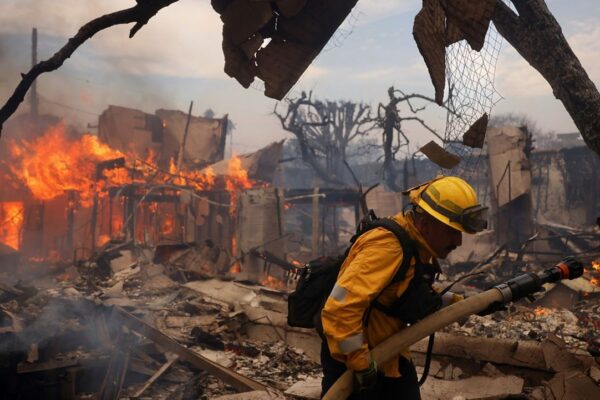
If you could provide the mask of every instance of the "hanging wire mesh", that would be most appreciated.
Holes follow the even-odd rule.
[[[469,181],[477,180],[481,158],[481,150],[462,145],[462,137],[472,124],[478,120],[485,112],[489,116],[494,105],[501,98],[494,85],[495,70],[503,39],[491,23],[481,52],[473,51],[465,40],[456,43],[447,48],[446,57],[446,75],[448,87],[448,98],[447,105],[450,110],[447,114],[444,141],[445,149],[461,158],[461,162],[448,173],[459,176]]]

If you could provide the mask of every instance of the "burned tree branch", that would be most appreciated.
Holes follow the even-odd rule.
[[[370,118],[370,106],[366,104],[361,104],[348,101],[321,101],[312,99],[312,93],[303,92],[299,98],[285,100],[287,104],[287,110],[280,113],[275,105],[274,114],[279,120],[283,129],[293,134],[297,140],[303,161],[311,167],[321,180],[330,184],[341,186],[348,186],[343,177],[343,162],[346,158],[348,146],[358,138],[366,136],[374,127]]]
[[[179,0],[136,0],[137,4],[130,8],[101,16],[88,22],[80,28],[76,35],[69,39],[67,43],[50,58],[35,65],[26,73],[22,74],[22,78],[13,93],[0,110],[0,136],[4,122],[18,109],[29,89],[37,77],[44,73],[56,70],[86,41],[99,32],[110,27],[123,24],[135,23],[130,32],[129,37],[131,38],[155,15],[162,9]]]
[[[378,107],[377,117],[373,119],[382,130],[383,140],[384,159],[382,168],[384,181],[389,188],[394,191],[401,191],[401,189],[396,183],[396,178],[398,173],[394,167],[395,156],[402,146],[407,146],[409,141],[402,128],[403,121],[416,121],[440,140],[444,140],[434,129],[427,125],[423,119],[417,117],[416,114],[425,109],[426,105],[419,107],[415,107],[410,100],[416,99],[431,103],[436,103],[435,99],[419,94],[406,94],[402,91],[391,87],[388,90],[389,102],[385,105],[380,103]],[[407,104],[413,116],[401,116],[399,106],[402,102]],[[453,114],[455,112],[444,105],[441,106]],[[397,134],[396,145],[394,145],[394,133]]]
[[[589,147],[600,156],[600,94],[566,40],[558,23],[543,0],[511,0],[518,11],[518,15],[502,2],[498,1],[492,16],[492,20],[500,33],[545,79],[553,89],[554,96],[562,102]]]

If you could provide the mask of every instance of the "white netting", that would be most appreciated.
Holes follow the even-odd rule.
[[[480,152],[462,144],[462,136],[469,128],[476,121],[486,112],[489,116],[492,108],[500,97],[494,85],[494,79],[496,66],[503,39],[491,23],[481,52],[473,51],[465,39],[447,48],[446,59],[446,74],[448,89],[448,108],[454,112],[447,112],[447,120],[444,138],[444,147],[461,158],[461,163],[450,172],[454,175],[458,175],[468,180],[475,179],[478,171],[479,156]]]

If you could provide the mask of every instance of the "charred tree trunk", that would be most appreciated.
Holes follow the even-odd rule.
[[[394,129],[397,124],[396,103],[386,106],[385,115],[385,119],[383,122],[383,140],[384,158],[383,167],[385,183],[389,189],[395,192],[401,191],[396,182],[397,172],[394,166],[394,156],[393,149]]]
[[[511,0],[517,9],[518,15],[502,2],[498,0],[492,19],[499,33],[542,75],[552,88],[555,97],[561,101],[572,118],[588,146],[595,152],[600,155],[600,94],[566,40],[558,23],[548,8],[544,0]]]

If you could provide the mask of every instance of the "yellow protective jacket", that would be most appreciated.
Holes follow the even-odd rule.
[[[395,298],[400,297],[407,288],[414,275],[415,262],[414,257],[403,281],[390,284],[403,260],[402,248],[396,236],[390,231],[383,228],[375,228],[360,236],[353,245],[341,268],[335,285],[325,304],[321,314],[323,329],[332,356],[339,361],[344,362],[349,369],[357,371],[368,368],[370,361],[369,349],[405,327],[405,323],[384,313],[375,307],[371,308],[366,329],[363,323],[363,318],[371,302],[377,299],[383,306],[389,306]],[[411,215],[398,214],[393,217],[415,243],[422,262],[428,263],[435,255],[414,225]],[[380,366],[386,376],[399,378],[398,357]],[[409,348],[402,350],[402,356],[410,359]]]

